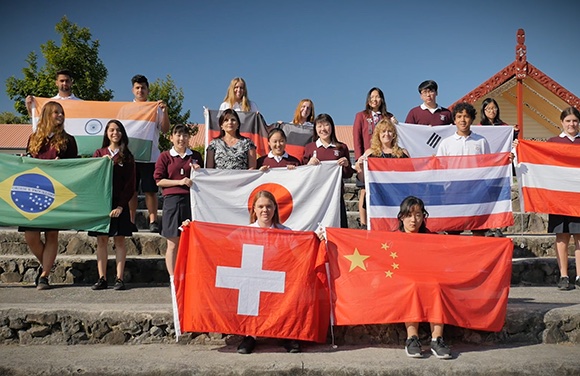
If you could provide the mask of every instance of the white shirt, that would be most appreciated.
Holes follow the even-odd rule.
[[[273,223],[272,226],[269,227],[272,228],[286,230],[292,230],[288,227],[283,225],[284,224],[278,224],[276,227]],[[255,222],[249,225],[249,227],[255,227],[260,228],[258,221]]]
[[[278,163],[280,163],[281,160],[285,158],[288,158],[289,156],[287,152],[283,152],[285,153],[281,156],[278,156],[273,154],[271,150],[268,154],[268,158],[272,158]]]
[[[433,109],[426,106],[425,103],[422,103],[420,106],[421,109],[423,110],[427,110],[433,114],[438,110],[442,109],[441,108],[437,103],[437,107]]]
[[[570,141],[574,142],[576,138],[580,138],[580,133],[578,133],[574,136],[573,137],[569,135],[564,132],[560,132],[562,133],[558,136],[562,138],[566,137],[571,140]]]
[[[67,97],[63,97],[57,94],[57,95],[51,98],[51,99],[64,100],[81,100],[81,99],[77,97],[73,94]]]
[[[473,155],[486,154],[490,153],[490,148],[486,139],[482,136],[473,132],[468,136],[461,136],[455,133],[451,136],[444,139],[439,146],[436,155],[439,156],[450,156]]]
[[[241,105],[242,104],[238,102],[234,103],[233,107],[231,107],[229,103],[225,102],[223,102],[220,106],[219,110],[222,111],[226,109],[232,108],[236,111],[242,111]],[[253,101],[249,101],[250,107],[250,111],[248,112],[257,112],[259,111],[257,106]]]
[[[315,143],[317,147],[323,147],[327,149],[327,148],[332,147],[336,147],[336,146],[333,142],[329,143],[326,147],[323,143],[320,138],[318,138]]]
[[[176,151],[174,147],[173,147],[169,150],[169,154],[173,157],[179,156],[183,159],[184,157],[192,154],[192,151],[188,148],[187,147],[183,156],[182,156]]]

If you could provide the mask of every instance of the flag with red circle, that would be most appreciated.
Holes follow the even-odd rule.
[[[255,194],[263,190],[270,191],[275,197],[278,204],[281,223],[294,230],[315,230],[320,225],[339,228],[340,224],[341,167],[333,162],[324,162],[319,165],[299,166],[295,169],[273,168],[265,172],[254,170],[235,170],[201,169],[192,172],[191,203],[192,219],[200,221],[228,224],[245,225],[250,224],[250,210]]]

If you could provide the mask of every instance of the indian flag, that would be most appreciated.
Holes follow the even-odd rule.
[[[159,154],[158,145],[158,133],[157,129],[158,119],[158,102],[114,102],[90,101],[57,100],[63,107],[65,114],[65,131],[75,137],[80,155],[92,155],[96,149],[101,148],[105,128],[108,121],[114,119],[121,121],[125,127],[130,140],[129,147],[137,162],[155,162]],[[41,115],[41,110],[44,104],[55,99],[36,97],[33,106],[33,130],[35,130]]]

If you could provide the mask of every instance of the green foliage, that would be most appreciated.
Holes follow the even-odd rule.
[[[28,66],[22,69],[25,78],[19,79],[13,76],[9,77],[6,82],[6,91],[11,100],[15,101],[15,109],[21,114],[28,116],[24,102],[27,95],[46,97],[54,96],[58,91],[55,85],[55,73],[61,69],[68,69],[72,72],[74,81],[73,92],[77,97],[88,100],[110,101],[113,97],[113,91],[104,87],[107,78],[108,72],[98,53],[100,44],[98,40],[91,41],[91,34],[88,28],[82,28],[70,22],[65,15],[55,27],[56,31],[61,36],[60,47],[52,39],[40,46],[42,54],[46,62],[44,66],[38,67],[38,59],[35,52],[30,52],[26,60]]]
[[[182,114],[182,103],[184,98],[183,89],[177,88],[174,81],[169,74],[165,79],[166,80],[158,79],[148,85],[150,90],[148,100],[151,101],[163,100],[166,104],[169,118],[171,126],[178,124],[187,124],[190,114],[190,110],[188,110]],[[159,150],[169,150],[172,146],[170,140],[169,142],[170,131],[164,134],[160,133],[159,140]],[[197,127],[192,127],[192,135],[196,134],[198,130]]]
[[[9,112],[4,112],[0,113],[0,124],[26,124],[27,122],[25,118],[23,117],[17,116],[16,114]]]

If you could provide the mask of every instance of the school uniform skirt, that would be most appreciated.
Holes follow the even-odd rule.
[[[132,229],[133,225],[130,219],[130,213],[128,205],[125,205],[119,217],[110,218],[110,223],[109,232],[107,233],[91,231],[87,232],[89,236],[106,236],[113,237],[117,236],[132,237]]]
[[[192,218],[191,212],[190,195],[188,194],[178,194],[174,195],[170,195],[164,196],[162,224],[161,235],[167,238],[174,238],[180,236],[179,228],[185,220]]]
[[[580,217],[577,217],[561,215],[549,214],[548,221],[548,233],[561,233],[580,234]]]

